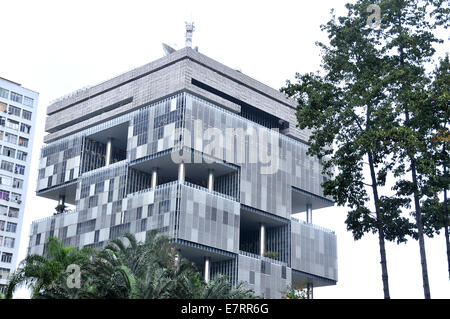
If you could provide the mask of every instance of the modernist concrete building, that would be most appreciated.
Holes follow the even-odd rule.
[[[130,231],[143,241],[147,232],[156,229],[171,237],[181,254],[195,263],[208,281],[220,273],[228,275],[233,284],[243,279],[258,294],[268,298],[280,298],[288,285],[316,287],[335,284],[337,280],[337,262],[336,237],[334,233],[311,223],[312,210],[334,205],[332,201],[324,196],[320,185],[324,178],[319,160],[306,155],[308,132],[296,129],[295,102],[279,92],[186,46],[160,59],[62,99],[48,106],[47,113],[45,145],[41,152],[37,192],[39,196],[75,205],[75,211],[55,215],[32,223],[29,252],[43,254],[45,241],[51,236],[57,236],[67,245],[101,247],[109,240]],[[308,216],[306,221],[294,220],[290,215],[302,212]]]
[[[16,267],[23,219],[31,157],[38,99],[38,93],[25,88],[19,84],[0,77],[0,291],[3,291],[9,275]]]

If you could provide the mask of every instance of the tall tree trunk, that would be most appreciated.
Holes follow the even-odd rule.
[[[450,278],[450,249],[449,228],[449,219],[447,203],[447,187],[445,184],[444,191],[444,201],[443,205],[444,209],[444,225],[447,254],[448,268],[449,276],[449,280]],[[445,144],[444,142],[443,149],[443,166],[444,178],[448,177],[447,176],[447,165],[445,149]],[[446,180],[445,178],[444,181]]]
[[[377,221],[377,225],[379,238],[379,244],[381,261],[380,262],[382,270],[382,277],[384,296],[385,299],[390,299],[388,276],[387,263],[385,245],[384,232],[382,226],[382,222],[383,224],[381,213],[379,207],[379,200],[376,177],[372,154],[369,151],[368,156],[369,164],[372,183],[372,189],[374,198]]]
[[[421,259],[423,282],[423,284],[425,299],[431,299],[430,290],[428,276],[427,264],[425,248],[425,243],[423,231],[422,214],[421,212],[420,201],[418,193],[418,186],[416,172],[416,165],[415,160],[412,156],[410,157],[411,163],[411,167],[412,177],[414,188],[414,202],[416,213],[416,223],[418,231],[419,243],[420,255]]]
[[[450,245],[449,232],[449,228],[448,223],[447,221],[445,227],[444,225],[445,235],[446,243],[447,253],[448,267],[449,277],[449,281],[450,279]],[[447,219],[448,221],[448,214],[445,215]],[[446,190],[444,194],[446,195]],[[445,195],[444,199],[446,197]],[[446,205],[445,203],[444,205]]]
[[[427,264],[425,248],[425,243],[423,231],[422,212],[421,214],[420,200],[418,188],[417,173],[417,169],[415,157],[413,155],[409,154],[411,172],[412,176],[412,180],[414,191],[413,195],[414,199],[414,203],[416,215],[416,224],[418,231],[419,246],[421,262],[422,270],[423,283],[424,293],[425,299],[431,299],[430,290],[428,276]],[[405,118],[408,123],[409,119],[409,111],[405,109]]]
[[[425,244],[423,232],[423,226],[421,209],[420,204],[420,199],[418,191],[417,172],[416,160],[413,154],[408,154],[411,163],[410,165],[414,190],[414,203],[416,215],[416,224],[418,231],[419,246],[421,262],[422,270],[423,283],[424,293],[425,299],[431,299],[430,290],[428,276],[427,263],[425,249]],[[399,48],[400,60],[400,64],[402,71],[405,66],[405,56],[404,49],[401,44]],[[405,121],[409,122],[410,118],[409,111],[406,105],[404,105]],[[402,86],[407,85],[407,82],[402,78]],[[400,15],[399,14],[398,26],[401,27]]]

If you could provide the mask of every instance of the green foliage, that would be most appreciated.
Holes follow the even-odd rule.
[[[399,242],[406,242],[406,236],[412,234],[412,225],[407,218],[401,216],[401,208],[407,200],[397,197],[379,196],[379,187],[385,185],[387,175],[391,166],[387,159],[392,151],[388,133],[395,127],[396,112],[394,106],[389,103],[386,91],[387,80],[383,76],[389,66],[388,59],[380,55],[378,31],[366,26],[366,15],[362,13],[372,1],[358,1],[354,4],[347,4],[348,13],[346,17],[333,18],[321,28],[328,33],[330,44],[317,43],[322,50],[322,74],[296,74],[297,83],[293,84],[288,81],[283,91],[298,101],[297,119],[301,129],[309,128],[313,130],[309,142],[310,146],[308,153],[324,160],[323,171],[331,178],[323,184],[325,194],[332,196],[338,205],[351,207],[347,219],[347,229],[353,233],[355,239],[359,239],[367,232],[387,232],[381,236]],[[369,182],[364,175],[363,169],[367,162],[373,172]],[[367,187],[375,198],[375,211],[367,206],[370,198]],[[330,174],[337,168],[337,174]]]
[[[64,247],[60,241],[51,237],[46,245],[47,254],[43,256],[33,255],[27,257],[21,264],[19,268],[11,277],[7,290],[6,298],[11,298],[16,287],[26,283],[32,290],[32,298],[57,299],[156,299],[181,298],[214,299],[255,298],[253,291],[245,288],[242,282],[234,288],[225,276],[218,276],[206,284],[193,264],[187,260],[178,256],[176,249],[172,245],[168,237],[160,235],[155,231],[148,233],[145,242],[138,242],[132,234],[126,234],[123,238],[111,240],[104,248],[98,251],[86,248],[79,250],[72,247]],[[68,288],[67,281],[69,274],[65,271],[70,264],[80,265],[81,275],[81,288]]]
[[[63,213],[67,211],[67,206],[63,204],[59,204],[55,207],[55,211],[54,215]]]
[[[303,288],[297,289],[293,287],[288,285],[286,290],[284,293],[284,297],[287,299],[308,299],[308,295],[306,289]]]
[[[264,253],[264,257],[270,258],[273,259],[277,259],[279,255],[279,253],[275,251],[267,251],[265,252]]]
[[[83,265],[88,264],[94,253],[93,249],[85,248],[80,250],[70,247],[65,247],[58,239],[51,237],[45,245],[45,252],[44,256],[34,255],[29,255],[23,260],[18,268],[14,273],[10,275],[8,283],[6,287],[5,297],[8,299],[12,298],[13,293],[16,288],[22,285],[28,286],[31,290],[31,294],[32,298],[37,298],[47,291],[51,290],[55,282],[61,282],[67,277],[65,273],[68,266],[72,264]]]
[[[312,129],[308,153],[323,160],[323,172],[329,176],[329,180],[323,183],[324,194],[332,196],[338,205],[350,207],[346,222],[348,230],[352,232],[355,239],[360,239],[366,233],[378,233],[379,238],[385,297],[388,297],[386,259],[384,249],[384,240],[405,242],[407,237],[423,238],[419,200],[428,197],[434,197],[438,189],[436,180],[443,181],[437,177],[437,152],[429,145],[433,139],[437,141],[448,140],[448,59],[441,61],[441,67],[436,70],[433,85],[425,72],[425,64],[431,62],[435,51],[433,45],[442,42],[434,36],[433,31],[438,26],[448,26],[448,8],[443,8],[443,1],[361,0],[346,5],[348,15],[339,17],[333,15],[330,21],[320,28],[328,34],[329,43],[316,43],[322,50],[322,69],[319,73],[296,74],[297,83],[288,82],[281,90],[298,101],[297,118],[300,129]],[[367,8],[371,3],[381,7],[380,27],[367,26]],[[415,225],[402,215],[402,208],[408,208],[413,195],[417,221]],[[380,189],[391,175],[396,178],[395,193],[380,194]],[[441,161],[443,167],[448,166],[448,156],[442,152],[445,161]],[[370,179],[363,174],[365,165],[370,169]],[[369,207],[369,198],[373,198],[374,209]]]

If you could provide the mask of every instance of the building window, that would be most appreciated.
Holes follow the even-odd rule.
[[[10,273],[10,269],[6,268],[0,268],[0,279],[8,279],[9,273]]]
[[[12,192],[11,195],[11,196],[10,200],[15,203],[21,204],[22,203],[21,200],[21,194],[16,193]]]
[[[17,223],[9,222],[7,222],[6,228],[6,232],[10,232],[15,233],[17,229]]]
[[[13,180],[12,187],[15,188],[22,189],[23,187],[23,183],[25,182],[21,179],[15,178]]]
[[[13,144],[17,144],[18,138],[18,136],[17,135],[6,132],[5,133],[5,137],[4,139],[5,141]]]
[[[32,116],[32,112],[31,112],[24,110],[22,112],[22,118],[27,120],[31,120]]]
[[[33,104],[34,100],[32,98],[25,96],[24,97],[23,104],[27,106],[33,107]]]
[[[18,145],[24,147],[28,147],[28,143],[29,141],[28,139],[23,137],[19,137],[18,141]]]
[[[8,217],[18,218],[19,216],[19,210],[18,208],[10,207],[9,206],[9,210]]]
[[[18,150],[17,152],[17,156],[16,158],[20,160],[25,161],[27,160],[27,152],[25,152]]]
[[[6,103],[0,102],[0,112],[8,113],[7,112],[7,105]]]
[[[26,133],[26,134],[30,134],[31,128],[31,126],[23,123],[21,123],[20,126],[20,131]]]
[[[0,116],[0,126],[1,126],[5,127],[6,125],[6,118],[2,116]]]
[[[0,231],[4,231],[5,229],[5,221],[1,220],[0,221]]]
[[[8,113],[8,114],[20,117],[21,111],[21,109],[17,107],[10,105],[9,104]]]
[[[12,253],[7,253],[3,252],[1,257],[1,261],[5,263],[11,263],[12,259]]]
[[[19,94],[12,91],[11,90],[10,99],[13,101],[21,104],[23,99],[23,96]]]
[[[13,172],[14,164],[14,163],[6,161],[7,160],[2,160],[2,161],[0,165],[0,169],[2,169],[6,171]]]
[[[15,243],[15,239],[11,237],[5,237],[4,240],[3,246],[9,248],[14,248]]]
[[[5,131],[1,131],[0,129],[0,140],[3,140],[4,132]]]
[[[0,97],[7,99],[9,98],[9,91],[5,89],[0,87]]]
[[[19,122],[8,119],[6,123],[6,127],[7,127],[14,130],[19,130]]]
[[[15,168],[14,173],[22,175],[24,175],[25,171],[25,166],[19,164],[15,164]]]
[[[13,185],[13,181],[11,177],[4,175],[0,175],[0,184],[3,185],[11,186]]]
[[[40,245],[41,236],[40,232],[39,234],[37,234],[35,242],[35,245]]]
[[[16,153],[15,149],[4,146],[3,149],[2,155],[3,154],[5,156],[13,158],[15,157],[15,153]]]
[[[2,205],[0,205],[0,215],[7,216],[8,206]]]
[[[8,201],[9,201],[10,193],[9,191],[1,190],[0,191],[0,199],[2,199]]]

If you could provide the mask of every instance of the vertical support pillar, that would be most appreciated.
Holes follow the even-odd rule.
[[[266,233],[265,224],[261,223],[260,226],[260,256],[262,256],[263,258],[265,251],[265,246],[266,236],[265,231]]]
[[[112,138],[108,138],[106,146],[106,151],[105,166],[109,166],[111,164],[112,142]]]
[[[210,280],[210,257],[205,257],[204,274],[204,279],[207,284]]]
[[[57,213],[62,213],[64,212],[65,204],[65,195],[60,194],[59,196],[58,205],[56,209]]]
[[[175,264],[177,268],[179,267],[180,259],[180,253],[179,249],[177,249],[175,255]]]
[[[65,205],[65,195],[61,195],[63,194],[59,195],[58,205],[63,206]]]
[[[209,190],[212,191],[214,190],[214,170],[210,169],[209,171],[208,169],[208,185],[207,185]]]
[[[185,166],[184,162],[181,162],[178,167],[178,182],[180,183],[184,183],[185,179]]]
[[[308,283],[307,286],[307,299],[313,299],[313,285],[312,283]]]
[[[306,207],[306,219],[307,223],[312,223],[312,204],[307,204]]]
[[[156,188],[157,184],[158,175],[157,168],[153,168],[152,170],[151,181],[151,188],[154,189]]]

